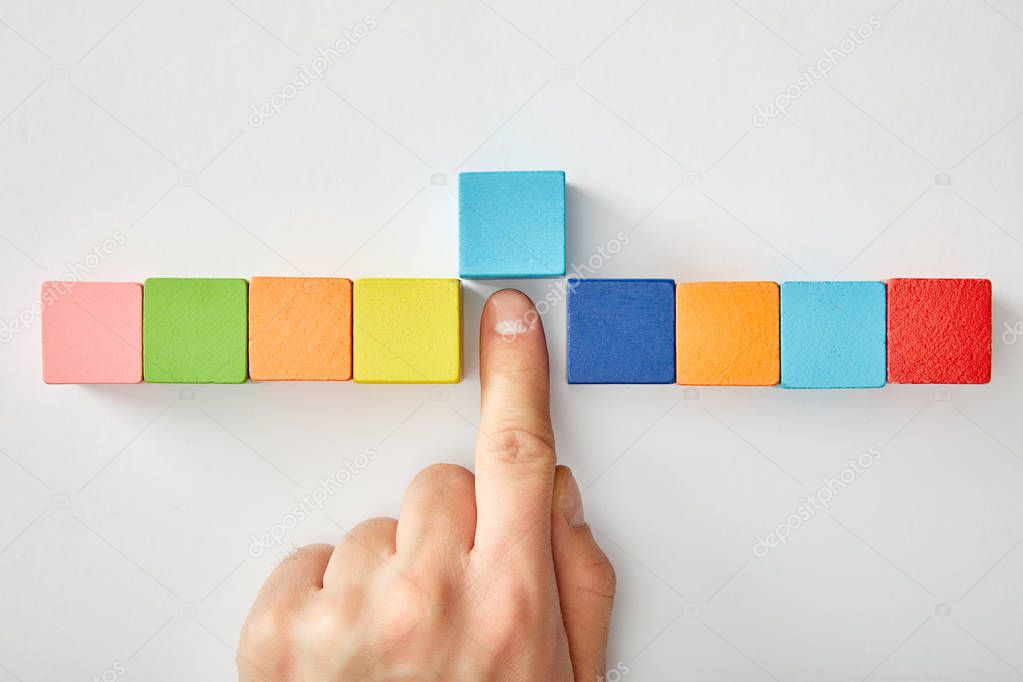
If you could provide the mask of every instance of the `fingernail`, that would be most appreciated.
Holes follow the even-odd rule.
[[[523,294],[515,290],[502,290],[492,296],[488,304],[491,309],[491,319],[493,323],[493,330],[507,342],[513,341],[518,335],[528,332],[536,327],[538,314],[529,299]]]
[[[561,488],[557,498],[557,505],[570,527],[577,528],[585,525],[584,511],[580,491],[573,474],[569,471],[565,481]]]

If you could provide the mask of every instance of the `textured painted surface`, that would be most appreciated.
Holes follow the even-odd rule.
[[[887,281],[888,291],[888,381],[895,383],[975,384],[989,383],[991,376],[992,303],[991,281],[984,279],[892,279]]]
[[[357,279],[354,284],[353,324],[354,380],[363,383],[458,383],[461,372],[461,291],[459,279]]]
[[[519,171],[515,172],[466,172],[459,175],[459,275],[468,278],[522,277],[559,276],[565,274],[565,175],[563,171]]]
[[[42,284],[41,299],[44,306],[42,314],[42,364],[44,382],[54,384],[79,383],[139,383],[142,377],[142,287],[135,283],[80,282],[70,284],[50,281]]]
[[[781,384],[788,388],[875,388],[886,384],[886,322],[885,285],[881,282],[784,282],[781,287]]]
[[[252,277],[249,288],[249,375],[255,381],[296,380],[340,381],[351,379],[352,357],[351,313],[352,309],[352,282],[342,278]]]
[[[677,383],[689,385],[773,385],[779,383],[780,369],[779,340],[779,286],[773,282],[693,282],[678,284],[676,290],[676,323]]]
[[[143,348],[145,381],[169,383],[244,383],[247,377],[247,282],[242,279],[152,278],[145,281],[143,301]]]
[[[567,303],[568,383],[675,383],[675,283],[671,280],[645,279],[570,279]]]

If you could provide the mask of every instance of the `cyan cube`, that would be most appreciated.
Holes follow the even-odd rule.
[[[562,277],[566,272],[565,220],[565,173],[561,171],[514,171],[510,172],[465,172],[459,174],[459,271],[461,277],[473,279],[492,278]]]
[[[886,384],[886,288],[883,282],[784,282],[781,287],[781,386],[788,388],[879,388]]]
[[[567,309],[568,383],[576,384],[673,384],[675,380],[675,284],[673,280],[659,279],[577,279],[568,279]]]

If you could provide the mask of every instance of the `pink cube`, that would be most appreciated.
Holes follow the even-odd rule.
[[[142,285],[135,283],[84,282],[69,283],[49,280],[42,285],[42,361],[44,382],[51,384],[88,384],[139,383],[142,379]]]

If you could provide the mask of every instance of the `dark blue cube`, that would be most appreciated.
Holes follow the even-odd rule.
[[[673,280],[659,279],[569,279],[567,302],[568,383],[576,384],[671,384],[675,382],[675,284]]]

